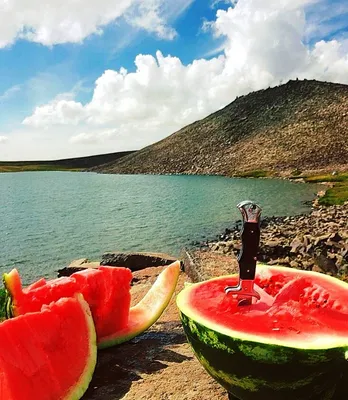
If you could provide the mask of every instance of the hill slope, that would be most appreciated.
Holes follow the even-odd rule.
[[[247,171],[264,170],[279,173],[302,170],[348,169],[348,85],[320,82],[312,80],[296,81],[280,86],[259,91],[240,97],[224,108],[199,121],[185,127],[163,140],[107,165],[94,168],[95,171],[111,173],[146,173],[165,174],[169,173],[202,174],[219,174],[231,176]]]

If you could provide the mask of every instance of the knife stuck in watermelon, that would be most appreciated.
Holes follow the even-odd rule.
[[[252,229],[246,229],[242,235],[242,254],[239,259],[240,275],[230,275],[222,276],[187,286],[177,295],[177,304],[185,333],[194,353],[208,373],[218,381],[229,393],[229,398],[239,400],[344,400],[348,398],[348,284],[336,278],[315,272],[276,266],[256,264],[257,225]]]
[[[74,273],[69,277],[65,277],[48,280],[42,279],[23,289],[19,273],[16,269],[4,275],[3,280],[6,292],[2,299],[1,309],[5,311],[5,318],[17,317],[32,312],[39,312],[43,304],[48,304],[63,297],[71,297],[80,292],[89,304],[97,333],[98,348],[106,348],[127,341],[143,332],[156,322],[167,306],[175,290],[180,270],[180,262],[176,261],[164,268],[157,278],[155,282],[144,297],[137,305],[130,307],[131,301],[131,287],[132,273],[128,268],[103,266],[93,269],[88,269]]]

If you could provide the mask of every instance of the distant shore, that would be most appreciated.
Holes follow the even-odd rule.
[[[103,154],[71,158],[52,160],[19,161],[0,161],[0,172],[16,172],[39,171],[83,171],[90,168],[103,165],[108,163],[117,161],[117,160],[134,152],[135,151],[125,151],[121,152],[118,152]]]

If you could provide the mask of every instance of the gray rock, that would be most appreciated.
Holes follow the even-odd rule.
[[[325,272],[328,273],[336,274],[338,273],[338,269],[334,261],[331,259],[327,257],[322,254],[318,254],[314,256],[315,263]]]
[[[109,252],[103,254],[102,257],[101,265],[116,266],[129,268],[131,271],[135,271],[143,269],[147,267],[154,267],[168,265],[177,260],[177,258],[171,256],[163,253],[157,253],[139,252],[135,253],[117,252]]]

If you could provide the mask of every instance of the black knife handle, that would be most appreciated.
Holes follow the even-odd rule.
[[[243,228],[241,236],[242,242],[242,248],[238,258],[240,273],[240,279],[245,280],[252,280],[255,278],[257,255],[259,246],[260,236],[260,227],[258,223],[250,222],[245,222]]]
[[[240,272],[240,279],[248,280],[252,280],[255,278],[256,264],[260,238],[260,222],[261,208],[255,203],[249,200],[247,200],[236,205],[242,214],[243,220],[243,226],[241,234],[242,246],[238,259]]]

